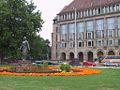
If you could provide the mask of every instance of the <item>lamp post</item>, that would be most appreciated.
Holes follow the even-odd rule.
[[[75,20],[75,59],[77,59],[77,35],[76,22],[76,8],[74,8]]]
[[[79,63],[77,51],[77,45],[78,47],[77,42],[77,34],[76,21],[76,8],[74,6],[73,10],[74,8],[74,13],[75,17],[74,21],[75,27],[74,26],[75,32],[75,50],[74,63],[75,65],[79,65]]]

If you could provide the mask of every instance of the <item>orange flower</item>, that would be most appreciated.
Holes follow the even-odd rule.
[[[83,68],[70,68],[73,70],[77,70],[82,72],[77,72],[63,73],[21,73],[9,72],[3,71],[5,72],[0,72],[0,75],[9,75],[22,76],[69,76],[82,75],[96,74],[103,72],[100,70],[93,69]],[[4,67],[0,68],[2,70],[6,69],[10,69],[13,67]],[[52,69],[50,70],[55,69],[61,69],[58,67],[49,67],[49,69]]]

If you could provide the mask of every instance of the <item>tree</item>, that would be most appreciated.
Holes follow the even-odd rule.
[[[34,37],[33,41],[31,43],[31,48],[30,46],[31,49],[29,54],[31,54],[29,56],[33,57],[35,59],[47,59],[47,54],[50,55],[50,49],[49,42],[50,44],[49,40],[45,40],[39,36],[35,36],[37,37]],[[48,43],[48,45],[45,44]],[[49,51],[49,52],[48,53],[48,51]],[[49,57],[50,57],[50,56],[49,55]]]
[[[36,7],[32,1],[29,3],[25,0],[1,0],[0,3],[0,56],[2,60],[4,56],[5,57],[13,57],[17,58],[20,54],[19,50],[18,49],[20,46],[23,40],[23,37],[26,36],[29,42],[32,42],[34,38],[35,40],[36,34],[36,33],[40,31],[43,23],[43,20],[41,18],[41,13],[39,11],[35,11]]]

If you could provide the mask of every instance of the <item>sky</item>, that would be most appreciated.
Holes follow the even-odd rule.
[[[70,4],[73,0],[33,0],[34,4],[38,7],[35,9],[40,10],[41,13],[42,11],[42,18],[44,21],[43,28],[42,26],[42,31],[39,33],[41,37],[43,37],[45,39],[49,39],[50,43],[51,41],[51,35],[53,28],[53,19],[55,18],[56,14],[58,14],[65,6]],[[27,0],[28,2],[32,0]]]

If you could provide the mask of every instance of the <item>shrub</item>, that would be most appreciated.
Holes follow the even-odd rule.
[[[44,68],[48,67],[48,62],[43,62],[43,66]]]
[[[60,68],[62,71],[70,72],[70,68],[71,68],[69,64],[62,64],[61,63]]]
[[[42,68],[42,65],[31,65],[40,69]]]
[[[62,64],[61,63],[60,68],[62,71],[65,70],[65,64]]]
[[[72,69],[69,68],[71,68],[69,64],[66,64],[66,72],[68,72]]]

